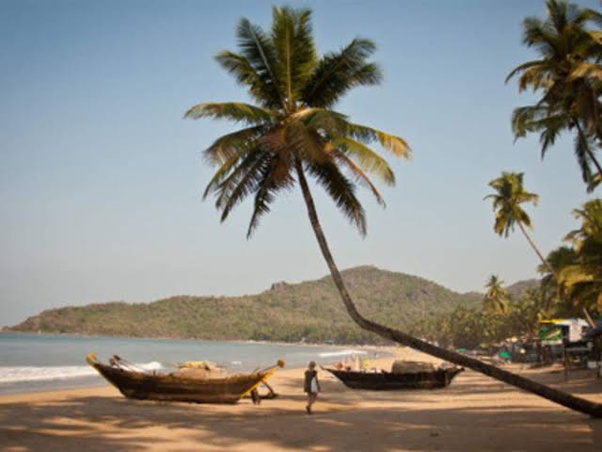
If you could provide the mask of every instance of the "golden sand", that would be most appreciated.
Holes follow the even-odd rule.
[[[234,405],[205,405],[127,400],[109,384],[99,387],[56,392],[0,395],[0,451],[147,451],[402,451],[407,450],[482,451],[602,451],[602,421],[570,410],[472,371],[461,373],[448,388],[441,390],[381,392],[352,391],[324,371],[319,372],[322,390],[312,416],[305,413],[305,396],[302,391],[304,369],[282,369],[269,382],[280,396],[256,406],[247,398]],[[596,380],[591,371],[572,371],[566,383],[559,367],[531,370],[519,365],[507,365],[508,369],[576,394],[602,403],[602,380]],[[434,360],[409,349],[394,348],[395,356],[370,363],[389,370],[393,359]]]

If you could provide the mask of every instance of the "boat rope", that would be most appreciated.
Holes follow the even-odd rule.
[[[144,369],[124,359],[117,355],[113,355],[113,357],[109,359],[109,363],[114,366],[127,370],[134,371],[147,374],[154,374],[154,372]]]

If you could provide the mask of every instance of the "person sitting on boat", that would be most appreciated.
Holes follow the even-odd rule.
[[[308,414],[312,414],[312,406],[316,401],[318,397],[318,393],[320,392],[320,387],[317,375],[316,364],[314,361],[310,361],[304,375],[304,390],[307,394],[307,400],[306,411]]]

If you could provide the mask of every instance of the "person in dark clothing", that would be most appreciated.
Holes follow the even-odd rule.
[[[313,360],[308,364],[308,368],[305,372],[304,377],[304,390],[307,394],[307,400],[306,411],[308,414],[312,414],[312,406],[316,401],[318,397],[318,393],[320,392],[320,387],[317,375],[316,364]]]

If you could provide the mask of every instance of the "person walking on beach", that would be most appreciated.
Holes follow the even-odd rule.
[[[316,401],[318,397],[318,393],[320,392],[320,387],[317,375],[316,364],[314,361],[309,361],[308,368],[305,372],[304,385],[304,390],[307,394],[307,401],[306,410],[307,414],[312,414],[312,406]]]

